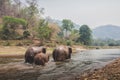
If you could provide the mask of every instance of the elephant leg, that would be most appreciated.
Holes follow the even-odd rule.
[[[30,63],[31,61],[30,62],[30,57],[29,56],[25,56],[25,63]]]
[[[27,57],[27,62],[31,64],[35,61],[34,60],[33,57],[29,57],[28,59]]]
[[[68,59],[72,58],[71,57],[71,53],[68,54]]]
[[[68,48],[69,53],[68,51],[69,55],[68,53],[68,59],[72,58],[71,57],[72,49],[73,48],[69,47]]]
[[[55,62],[57,59],[57,51],[55,49],[53,52],[53,55],[52,55]]]

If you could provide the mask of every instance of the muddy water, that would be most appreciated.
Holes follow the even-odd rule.
[[[24,62],[24,58],[13,58],[15,57],[9,58],[0,58],[0,80],[75,80],[76,77],[84,72],[92,71],[94,69],[100,68],[104,66],[110,62],[114,59],[120,57],[120,49],[103,49],[99,50],[91,50],[80,52],[75,53],[77,54],[72,54],[72,58],[63,62],[54,62],[52,58],[53,57],[51,57],[49,62],[45,65],[47,66],[37,66],[29,64],[25,64]]]

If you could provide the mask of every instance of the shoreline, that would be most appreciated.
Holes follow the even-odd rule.
[[[97,80],[120,80],[120,67],[119,69],[120,65],[120,57],[116,59],[111,62],[105,66],[101,68],[97,69],[94,70],[94,71],[86,73],[84,73],[75,80],[94,80],[92,79]]]
[[[19,57],[20,56],[21,57],[22,55],[23,57],[26,51],[29,46],[0,46],[0,58],[3,57],[1,58],[6,57]],[[78,51],[82,51],[87,50],[83,47],[81,46],[72,46],[73,50],[73,54],[77,52]],[[51,55],[54,48],[50,47],[45,48],[47,49],[47,53],[50,55]]]
[[[75,80],[94,80],[92,79],[97,80],[120,80],[120,67],[119,69],[120,65],[120,57],[118,58],[117,58],[112,61],[108,64],[101,68],[97,69],[95,69],[91,72],[83,72],[83,74],[76,76]],[[24,56],[25,50],[26,52],[27,47],[21,46],[0,46],[0,51],[0,58],[23,58]],[[74,52],[79,51],[90,50],[88,49],[83,48],[85,47],[77,46],[73,46]],[[46,52],[50,52],[50,54],[53,48],[48,48],[48,51]],[[1,52],[5,52],[3,53],[1,53]]]

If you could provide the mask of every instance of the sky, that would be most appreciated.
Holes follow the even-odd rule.
[[[45,12],[44,16],[49,16],[54,19],[62,20],[65,19],[69,19],[75,23],[81,25],[85,24],[89,26],[90,28],[94,28],[99,26],[104,25],[110,24],[120,26],[120,0],[39,0],[39,6],[43,8],[45,8]]]

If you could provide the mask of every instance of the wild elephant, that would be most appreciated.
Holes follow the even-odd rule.
[[[42,46],[40,47],[30,47],[26,50],[25,55],[25,63],[30,63],[31,65],[34,61],[34,56],[39,53],[41,53],[41,52],[45,54],[46,52],[46,48]]]
[[[45,63],[49,61],[49,55],[47,54],[45,54],[41,52],[42,53],[38,53],[40,54],[35,55],[34,60],[34,64],[39,65],[43,65],[44,67]]]
[[[54,49],[52,54],[54,61],[63,61],[67,59],[70,59],[71,58],[72,48],[67,46],[60,46]]]

